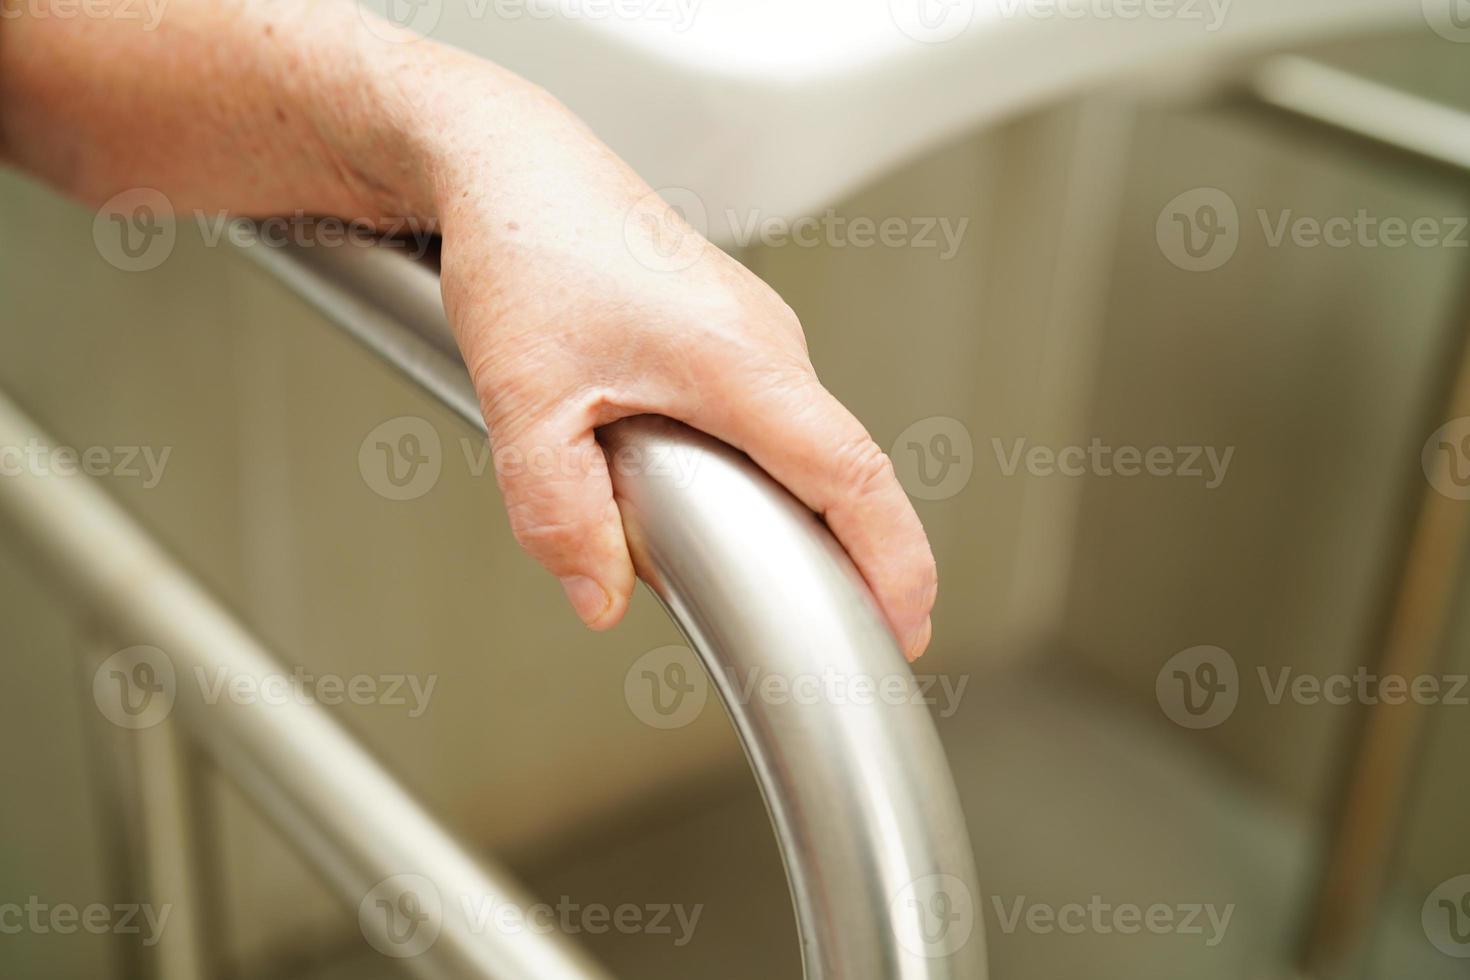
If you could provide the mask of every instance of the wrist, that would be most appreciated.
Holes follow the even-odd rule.
[[[359,31],[353,85],[369,95],[362,111],[369,138],[356,140],[358,157],[349,164],[365,186],[410,217],[439,223],[467,205],[467,197],[486,198],[513,183],[517,157],[526,159],[526,148],[535,142],[535,131],[547,129],[558,115],[571,118],[546,92],[512,73],[454,48],[421,38],[405,36],[401,41],[383,40],[380,29]]]
[[[437,222],[443,231],[457,227],[461,233],[472,232],[486,246],[494,246],[505,231],[551,230],[586,221],[603,205],[619,197],[621,187],[641,184],[574,114],[543,88],[495,64],[439,43],[422,41],[396,46],[375,66],[375,82],[388,108],[384,117],[394,120],[404,165],[396,176],[422,217]]]
[[[430,224],[440,217],[442,146],[456,121],[442,109],[445,94],[478,63],[471,56],[380,22],[348,0],[302,8],[293,24],[277,25],[274,38],[288,37],[269,57],[275,64],[274,101],[279,105],[298,105],[311,128],[295,156],[318,173],[300,178],[307,209],[322,209],[338,217],[377,221],[408,218]],[[267,9],[255,16],[271,17]]]

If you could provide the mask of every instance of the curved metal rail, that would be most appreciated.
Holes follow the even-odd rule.
[[[985,976],[985,947],[970,844],[950,770],[926,708],[901,694],[913,679],[857,570],[823,524],[747,458],[724,444],[667,419],[640,416],[605,427],[599,437],[613,456],[613,480],[638,571],[683,631],[715,682],[750,759],[775,826],[793,894],[807,977],[831,980],[978,980]],[[246,250],[334,321],[409,375],[466,421],[483,432],[477,400],[450,335],[433,270],[383,248],[290,249],[256,246]],[[771,677],[799,696],[766,699],[748,694]],[[681,465],[657,465],[678,456]]]
[[[530,909],[534,902],[508,873],[472,857],[323,707],[310,701],[210,698],[208,684],[284,677],[277,659],[221,606],[91,479],[24,473],[0,479],[0,519],[37,553],[38,563],[64,582],[89,626],[112,637],[151,644],[120,651],[104,661],[92,681],[98,708],[126,735],[148,737],[175,719],[306,856],[357,915],[365,939],[424,978],[591,980],[608,977],[584,953],[562,937],[524,929],[494,929],[472,920],[471,902]],[[0,396],[0,446],[21,446],[44,440],[36,427],[8,400]],[[137,712],[109,713],[105,707],[114,679]]]

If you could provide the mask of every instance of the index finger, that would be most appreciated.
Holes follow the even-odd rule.
[[[746,385],[729,378],[717,396],[703,398],[695,417],[682,420],[740,449],[824,519],[853,560],[875,596],[907,660],[916,660],[928,646],[932,629],[930,617],[937,593],[937,571],[925,531],[889,460],[859,421],[811,375],[804,375],[773,384]]]

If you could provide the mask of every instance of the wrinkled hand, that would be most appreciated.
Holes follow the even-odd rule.
[[[645,412],[679,419],[746,452],[828,522],[868,581],[908,658],[917,658],[928,645],[937,578],[926,536],[887,458],[861,425],[817,380],[796,315],[766,284],[706,241],[578,123],[543,100],[523,128],[518,167],[499,160],[492,173],[473,151],[474,129],[462,131],[440,176],[444,241],[443,288],[446,305],[478,391],[497,457],[518,464],[497,469],[512,528],[522,547],[560,579],[577,614],[592,628],[609,628],[624,615],[635,581],[606,461],[593,435],[598,426]]]
[[[628,415],[668,415],[741,448],[825,519],[855,560],[911,659],[926,647],[937,579],[927,540],[889,462],[860,425],[816,380],[795,315],[769,288],[690,229],[577,120],[545,92],[492,64],[397,29],[347,2],[269,3],[252,0],[172,0],[156,29],[137,30],[121,0],[95,0],[86,19],[59,15],[60,0],[38,0],[0,29],[0,155],[96,205],[127,188],[157,188],[179,209],[227,209],[235,215],[321,214],[393,225],[393,217],[437,223],[444,236],[443,290],[448,312],[478,389],[498,460],[512,454],[528,461],[549,454],[554,466],[496,467],[515,534],[525,548],[561,580],[579,616],[596,629],[611,626],[625,613],[635,578],[595,428]]]

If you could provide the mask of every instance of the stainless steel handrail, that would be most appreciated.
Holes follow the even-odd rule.
[[[775,826],[793,896],[807,977],[831,980],[976,980],[985,976],[985,946],[971,848],[951,773],[928,711],[914,699],[873,696],[913,682],[911,675],[852,562],[819,520],[743,455],[676,422],[646,416],[615,423],[598,434],[613,457],[613,482],[640,576],[662,601],[709,671],[746,749]],[[385,247],[268,247],[258,244],[245,250],[329,317],[413,378],[467,422],[484,432],[475,394],[451,339],[433,270]],[[747,694],[773,675],[788,689],[821,690],[817,697],[764,699]],[[675,456],[696,462],[692,466],[618,465],[620,457],[651,461]]]
[[[302,852],[357,914],[364,936],[422,977],[529,980],[594,980],[608,976],[568,940],[529,929],[497,929],[475,919],[474,909],[490,902],[530,910],[534,902],[508,874],[472,857],[318,704],[294,698],[264,700],[209,696],[210,684],[287,677],[276,660],[93,481],[85,477],[23,473],[0,478],[0,520],[35,551],[38,563],[63,583],[93,629],[152,647],[123,649],[98,677],[105,683],[113,672],[128,677],[146,666],[149,697],[141,703],[159,714],[142,720],[151,726],[177,721]],[[0,446],[22,446],[46,439],[17,407],[0,395]],[[411,914],[413,932],[391,933],[399,909]],[[137,726],[116,714],[108,716],[123,728]]]
[[[1438,165],[1461,175],[1470,171],[1470,112],[1341,68],[1302,56],[1280,55],[1265,59],[1248,74],[1243,87],[1246,93],[1264,104],[1298,119],[1308,120],[1337,135],[1354,137],[1415,159]]]

